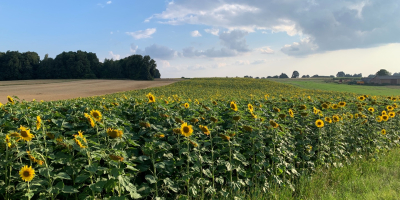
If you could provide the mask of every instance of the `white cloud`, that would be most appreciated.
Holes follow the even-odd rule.
[[[244,38],[248,33],[244,31],[236,30],[234,30],[230,32],[224,32],[219,35],[219,39],[221,40],[221,44],[226,47],[230,49],[235,50],[239,52],[247,52],[249,51],[248,46],[246,43],[246,41]]]
[[[257,50],[264,54],[274,54],[274,50],[273,50],[269,47],[264,47],[260,48]]]
[[[248,65],[251,63],[247,60],[238,60],[233,64],[236,65]]]
[[[202,36],[199,32],[198,30],[194,30],[196,31],[192,31],[191,34],[192,37],[201,37]]]
[[[161,60],[162,66],[162,67],[167,68],[171,66],[169,62],[165,60]]]
[[[301,56],[314,53],[318,50],[318,46],[309,38],[305,38],[298,42],[294,42],[294,43],[290,45],[286,45],[280,50],[284,53],[288,55],[295,56]]]
[[[110,33],[111,34],[113,34],[112,30]]]
[[[151,35],[155,33],[156,32],[156,28],[148,28],[150,29],[136,31],[134,32],[126,32],[126,34],[131,36],[136,39],[151,38]]]
[[[174,58],[176,56],[177,52],[165,46],[154,44],[153,45],[146,47],[145,50],[137,49],[136,52],[138,54],[144,55],[148,55],[153,58],[156,58],[164,60],[170,60]]]
[[[227,0],[223,1],[207,0],[200,1],[176,1],[172,4],[167,5],[166,9],[162,12],[151,16],[148,20],[155,19],[159,19],[160,23],[169,24],[195,24],[208,26],[221,29],[235,30],[238,29],[249,33],[260,29],[264,32],[284,32],[291,36],[299,36],[302,38],[309,38],[310,42],[302,41],[283,47],[282,51],[291,55],[303,55],[343,49],[365,48],[392,43],[399,43],[400,26],[399,25],[400,17],[398,10],[400,3],[398,0],[387,0],[383,1],[373,0],[348,0],[344,1],[328,0],[321,1],[309,0],[301,0],[295,1],[291,0],[273,1],[246,0]],[[217,35],[216,31],[212,34]]]
[[[111,4],[113,2],[111,1],[107,1],[106,5],[107,4]]]
[[[138,49],[138,46],[133,43],[130,45],[130,52],[133,54],[135,54]]]
[[[118,60],[122,57],[118,54],[115,54],[111,51],[109,51],[109,55],[113,58],[111,59]]]
[[[185,57],[232,57],[238,55],[238,52],[235,50],[230,49],[226,48],[222,48],[218,50],[219,49],[212,48],[205,50],[195,50],[194,47],[187,47],[182,50],[182,55]]]
[[[250,63],[253,65],[256,65],[266,63],[266,60],[264,59],[260,59],[262,60],[256,60]]]
[[[213,35],[218,36],[219,30],[220,29],[214,28],[210,29],[204,29],[204,31]]]

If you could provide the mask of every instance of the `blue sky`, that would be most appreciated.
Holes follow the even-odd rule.
[[[384,68],[392,72],[400,72],[399,64],[400,58],[397,53],[400,49],[400,3],[396,0],[319,0],[284,0],[280,1],[236,0],[178,0],[172,1],[158,0],[140,1],[136,0],[86,1],[44,1],[0,1],[0,16],[3,20],[0,29],[0,51],[35,51],[43,58],[47,52],[51,58],[64,51],[75,51],[79,50],[96,53],[101,62],[106,58],[120,59],[133,54],[149,55],[156,60],[162,77],[203,77],[226,76],[269,76],[278,75],[283,72],[289,75],[296,69],[302,75],[335,75],[339,71],[352,74],[361,72],[365,76]]]

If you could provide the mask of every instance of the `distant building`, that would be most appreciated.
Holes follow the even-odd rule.
[[[369,83],[380,84],[385,84],[396,85],[400,85],[400,76],[376,76],[370,80]]]

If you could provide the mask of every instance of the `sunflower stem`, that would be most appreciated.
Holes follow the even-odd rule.
[[[189,166],[190,152],[190,148],[189,150],[190,146],[189,143],[190,143],[188,138],[187,143],[188,152],[187,165],[187,177],[188,175],[187,182],[187,195],[189,200],[190,198],[189,187],[190,183],[189,170]]]

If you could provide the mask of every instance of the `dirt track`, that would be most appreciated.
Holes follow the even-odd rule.
[[[4,103],[7,102],[7,95],[16,96],[20,99],[24,99],[29,102],[33,99],[46,101],[68,99],[79,97],[85,97],[108,94],[125,91],[155,87],[166,85],[179,81],[179,79],[160,79],[153,81],[144,81],[122,80],[32,80],[10,81],[0,81],[0,102]]]

